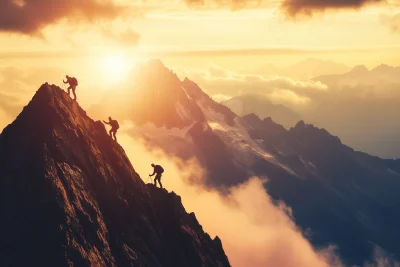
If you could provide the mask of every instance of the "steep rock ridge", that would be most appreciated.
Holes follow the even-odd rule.
[[[193,214],[187,214],[178,196],[150,185],[145,185],[133,168],[122,147],[116,143],[108,136],[102,123],[89,118],[83,109],[58,87],[46,83],[40,88],[31,101],[13,123],[6,127],[0,136],[0,211],[2,215],[0,231],[0,266],[7,266],[188,266],[202,266],[219,267],[230,266],[219,239],[212,240],[209,235],[205,233]]]
[[[252,133],[252,137],[256,139],[261,138],[268,140],[267,139],[273,138],[287,131],[286,130],[282,125],[276,123],[271,119],[273,118],[268,117],[262,120],[256,115],[252,113],[242,117],[242,119],[245,124],[249,130],[250,133]]]
[[[183,87],[190,97],[196,100],[196,103],[199,105],[203,112],[208,112],[204,109],[207,109],[213,112],[223,115],[225,121],[228,125],[233,126],[234,124],[234,119],[238,116],[224,105],[216,102],[213,100],[205,93],[202,90],[196,83],[186,77],[182,82]]]

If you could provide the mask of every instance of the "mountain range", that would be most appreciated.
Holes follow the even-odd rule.
[[[171,154],[186,159],[195,156],[206,170],[207,185],[222,191],[227,187],[245,182],[252,176],[266,177],[265,189],[275,201],[282,201],[292,209],[293,218],[298,227],[304,231],[311,242],[317,248],[335,245],[344,264],[349,266],[360,265],[372,258],[375,248],[379,247],[395,258],[400,259],[399,233],[396,226],[400,223],[399,209],[400,205],[400,198],[398,194],[400,187],[400,160],[386,160],[356,151],[342,143],[340,139],[326,131],[301,121],[288,130],[276,123],[270,118],[261,119],[255,114],[239,116],[223,105],[215,102],[194,82],[186,78],[181,80],[157,59],[139,65],[132,75],[132,81],[129,91],[119,94],[111,92],[97,106],[93,106],[89,112],[98,116],[109,116],[103,110],[113,110],[113,114],[123,120],[130,120],[136,125],[130,134],[146,139],[149,145],[156,146]]]
[[[314,101],[316,107],[307,112],[299,112],[302,118],[327,129],[336,135],[340,136],[342,140],[356,149],[386,158],[396,158],[400,157],[399,151],[400,147],[400,126],[397,113],[398,107],[398,100],[400,97],[400,67],[394,67],[382,64],[370,70],[362,65],[354,67],[351,71],[341,74],[320,76],[313,79],[325,84],[330,88],[323,96],[315,97]]]
[[[311,79],[318,76],[334,74],[339,74],[344,73],[350,70],[351,68],[343,64],[339,63],[329,60],[324,60],[313,58],[309,58],[295,64],[285,67],[277,67],[272,64],[265,64],[256,70],[251,71],[248,73],[255,73],[264,75],[268,76],[275,75],[284,76],[302,80],[306,80]]]
[[[273,118],[274,121],[288,128],[294,126],[297,122],[301,120],[301,116],[284,105],[274,104],[264,95],[249,94],[238,96],[222,102],[221,103],[229,108],[238,115],[242,116],[247,115],[253,113],[262,118]]]
[[[370,70],[364,65],[358,65],[354,67],[349,71],[344,73],[325,75],[320,75],[316,76],[313,80],[322,82],[334,88],[339,87],[357,85],[361,85],[366,86],[371,85],[375,85],[379,83],[387,84],[399,82],[400,67],[395,67],[383,64],[382,64]]]

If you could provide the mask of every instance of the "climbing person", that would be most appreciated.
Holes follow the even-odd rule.
[[[119,128],[119,122],[118,124],[117,120],[113,120],[110,116],[109,118],[109,122],[103,121],[105,124],[111,125],[111,130],[110,128],[109,135],[112,137],[114,137],[114,140],[117,141],[116,135],[117,131]]]
[[[150,177],[155,175],[156,173],[156,176],[154,180],[154,185],[157,186],[156,182],[157,180],[160,186],[160,188],[164,188],[162,187],[161,178],[162,174],[164,171],[164,169],[159,165],[155,165],[153,162],[151,165],[154,169],[154,170],[153,174],[149,175]]]
[[[68,83],[69,85],[70,86],[66,89],[68,89],[68,93],[70,96],[70,92],[71,88],[74,96],[74,100],[76,101],[77,100],[76,93],[75,91],[77,86],[78,86],[78,82],[76,78],[74,77],[69,77],[67,74],[66,77],[67,81],[64,81],[63,79],[63,83],[66,84]]]

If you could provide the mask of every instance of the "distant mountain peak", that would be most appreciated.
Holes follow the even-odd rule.
[[[304,121],[305,120],[300,120],[295,126],[294,128],[301,129],[306,127],[306,125]]]
[[[369,72],[368,68],[364,65],[358,65],[354,67],[350,72],[350,73],[357,74],[362,74],[367,73]]]
[[[296,124],[296,126],[290,129],[289,132],[295,136],[300,140],[305,139],[303,138],[310,140],[311,142],[313,141],[317,142],[336,144],[339,148],[342,144],[340,140],[337,136],[332,136],[329,132],[322,128],[315,127],[313,124],[307,124],[302,120]]]
[[[395,69],[395,67],[387,65],[388,64],[380,64],[380,65],[376,67],[371,70],[372,72],[376,72],[383,73],[391,71]]]

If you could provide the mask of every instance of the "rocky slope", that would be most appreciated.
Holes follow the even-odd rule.
[[[89,118],[83,110],[59,88],[44,83],[14,122],[5,128],[0,137],[0,210],[2,219],[0,223],[0,266],[154,266],[221,267],[230,266],[218,237],[211,239],[209,235],[203,231],[194,214],[187,214],[182,204],[179,196],[143,183],[128,159],[122,147],[110,139],[102,123]]]

